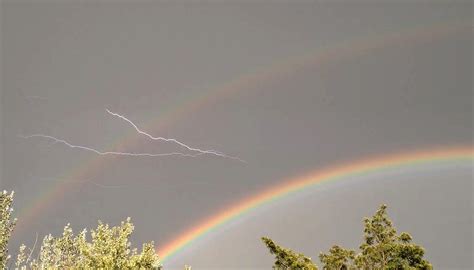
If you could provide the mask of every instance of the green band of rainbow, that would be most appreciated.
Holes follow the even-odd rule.
[[[405,153],[382,156],[320,170],[286,181],[281,184],[263,191],[238,203],[215,215],[186,231],[167,244],[158,249],[158,253],[164,262],[168,260],[182,250],[215,229],[261,206],[280,199],[312,186],[325,182],[340,180],[394,168],[409,167],[425,164],[431,164],[435,165],[444,162],[464,160],[472,160],[474,156],[474,148],[470,147],[455,147],[451,148],[427,150]]]

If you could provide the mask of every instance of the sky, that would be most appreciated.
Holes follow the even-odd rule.
[[[296,177],[334,166],[353,163],[370,157],[445,147],[473,145],[473,63],[472,1],[407,2],[403,1],[272,2],[216,1],[190,2],[32,1],[2,1],[1,8],[1,188],[15,191],[15,213],[19,223],[9,248],[15,251],[20,243],[33,244],[36,235],[59,234],[68,222],[76,230],[95,227],[98,219],[113,225],[130,216],[136,227],[132,240],[136,246],[153,239],[158,249],[210,217],[251,196]],[[166,269],[178,269],[186,263],[197,269],[269,269],[273,259],[258,238],[265,235],[284,245],[314,258],[333,244],[356,248],[362,240],[362,218],[371,214],[384,202],[398,230],[411,232],[415,242],[426,247],[426,256],[437,269],[473,269],[473,164],[467,161],[454,161],[446,164],[417,166],[356,176],[314,187],[266,205],[222,226],[191,244],[164,263]],[[194,148],[217,151],[193,157],[101,155],[92,151],[71,147],[44,137],[21,137],[35,134],[42,134],[102,152],[153,153],[175,153],[198,154],[175,143],[152,140],[140,134],[126,121],[110,114],[107,110],[124,116],[150,135],[176,139]]]

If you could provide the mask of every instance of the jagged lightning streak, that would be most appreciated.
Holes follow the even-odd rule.
[[[156,154],[152,153],[139,153],[129,152],[107,151],[102,151],[89,147],[81,145],[77,145],[70,143],[65,140],[54,137],[49,135],[39,134],[34,134],[25,136],[23,135],[17,135],[20,137],[25,139],[34,138],[43,138],[51,140],[54,143],[60,143],[70,148],[80,149],[83,150],[95,153],[96,154],[105,156],[108,155],[126,156],[137,157],[155,157],[174,156],[193,157],[193,158],[204,154],[205,153],[188,154],[179,152],[161,153]]]
[[[227,155],[221,152],[212,150],[205,150],[197,148],[192,147],[173,138],[155,137],[146,132],[139,129],[137,125],[125,116],[113,112],[108,109],[105,110],[110,114],[110,115],[115,116],[125,121],[131,125],[138,133],[145,136],[150,139],[154,141],[158,141],[171,142],[177,144],[182,147],[190,151],[199,153],[200,154],[208,154],[226,158],[234,159],[242,162],[246,163],[245,161],[237,157]]]
[[[134,127],[134,128],[139,134],[144,135],[148,138],[154,141],[158,141],[171,142],[177,144],[191,152],[195,152],[195,154],[185,153],[180,152],[158,153],[125,152],[113,151],[101,151],[91,147],[80,145],[73,144],[63,139],[60,139],[53,136],[43,134],[19,135],[19,137],[27,139],[32,138],[43,138],[51,140],[53,144],[60,143],[70,148],[80,149],[86,151],[92,152],[99,155],[115,155],[120,156],[143,157],[156,157],[175,156],[190,157],[194,158],[203,155],[213,155],[221,157],[233,159],[246,163],[245,161],[237,157],[230,156],[218,151],[210,150],[204,150],[197,148],[192,147],[177,140],[172,138],[155,137],[141,130],[130,120],[124,116],[114,113],[107,109],[106,111],[110,114],[124,120]]]

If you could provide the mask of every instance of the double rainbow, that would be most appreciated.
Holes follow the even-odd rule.
[[[170,106],[169,110],[161,114],[160,118],[151,120],[146,131],[153,133],[202,108],[223,99],[237,92],[257,88],[256,85],[273,83],[283,77],[290,76],[305,68],[324,65],[363,55],[367,53],[390,46],[402,46],[428,42],[435,39],[448,37],[458,33],[472,34],[472,22],[447,22],[395,32],[384,35],[343,42],[339,45],[284,60],[259,71],[247,74],[204,92],[204,95],[191,97],[174,106]],[[391,167],[406,166],[412,164],[462,159],[472,159],[472,148],[466,147],[459,147],[437,150],[432,150],[391,156],[360,162],[313,173],[290,181],[276,187],[267,190],[235,205],[227,210],[214,216],[185,232],[169,243],[158,249],[160,255],[165,261],[185,247],[218,226],[270,201],[280,198],[314,184]],[[58,181],[43,193],[34,198],[19,213],[15,235],[24,232],[44,212],[53,204],[64,198],[68,193],[87,179],[92,179],[97,172],[102,170],[116,158],[103,156],[92,159],[74,170],[60,177],[64,181]],[[137,140],[136,133],[131,133],[113,144],[106,149],[124,149],[132,147]]]

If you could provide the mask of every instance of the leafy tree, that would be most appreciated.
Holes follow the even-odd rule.
[[[360,251],[357,255],[355,251],[336,246],[333,246],[327,254],[321,253],[319,257],[324,270],[353,270],[357,269],[366,270],[429,270],[433,267],[428,261],[423,258],[424,254],[424,248],[411,242],[413,238],[407,233],[402,233],[398,236],[396,230],[393,225],[386,212],[387,206],[383,204],[377,211],[373,217],[364,219],[364,241],[360,246]],[[297,254],[290,250],[281,247],[277,245],[270,238],[263,238],[264,241],[271,253],[276,255],[275,269],[317,269],[315,268],[303,268],[308,266],[300,262],[306,262],[315,267],[310,259],[301,254]]]
[[[124,222],[122,222],[120,226],[110,227],[106,224],[99,222],[97,229],[91,231],[91,242],[87,241],[87,232],[85,229],[75,236],[69,224],[65,227],[62,236],[56,238],[48,234],[44,239],[37,259],[29,260],[30,256],[26,256],[24,246],[21,247],[16,263],[17,269],[27,269],[27,267],[34,269],[161,269],[161,265],[155,252],[153,242],[144,244],[141,253],[138,253],[137,249],[131,249],[129,240],[134,228],[129,218]]]
[[[14,192],[8,193],[4,190],[0,195],[0,219],[1,217],[0,224],[0,270],[5,268],[10,257],[8,254],[8,243],[12,232],[16,222],[16,218],[12,220],[11,215],[13,210],[12,205]]]
[[[91,241],[88,241],[87,230],[83,230],[76,236],[68,223],[65,227],[61,237],[54,237],[50,234],[44,237],[36,259],[32,257],[36,244],[29,250],[25,245],[21,245],[15,265],[15,270],[22,270],[31,269],[35,270],[44,269],[52,270],[67,269],[79,269],[83,270],[96,269],[101,269],[105,270],[114,269],[149,269],[162,270],[161,264],[155,251],[153,242],[145,243],[139,254],[136,248],[132,249],[129,239],[134,229],[134,227],[129,218],[118,226],[112,227],[99,221],[97,228],[91,231],[90,237]],[[5,190],[0,195],[0,215],[1,219],[0,228],[0,270],[6,269],[7,262],[10,258],[7,248],[10,237],[15,225],[16,219],[11,219],[13,196],[13,191],[9,195]],[[191,266],[185,266],[184,270],[191,270]]]
[[[292,250],[281,247],[272,240],[266,237],[262,237],[262,240],[270,251],[271,254],[275,255],[275,261],[273,269],[280,270],[295,269],[314,270],[318,269],[316,265],[310,260],[312,259],[307,257],[302,254],[296,253]]]
[[[140,253],[135,249],[130,248],[131,244],[129,238],[135,228],[129,218],[124,222],[122,222],[120,226],[110,227],[106,224],[99,222],[97,229],[91,231],[91,242],[87,241],[87,232],[85,229],[75,236],[69,224],[65,227],[62,236],[58,237],[47,235],[43,240],[37,258],[31,258],[34,249],[28,249],[24,244],[20,248],[15,265],[15,269],[23,270],[30,269],[162,269],[161,265],[155,251],[153,242],[144,244]],[[4,190],[0,195],[0,269],[6,269],[7,263],[10,258],[8,254],[8,243],[17,220],[11,218],[14,192],[8,193]]]

